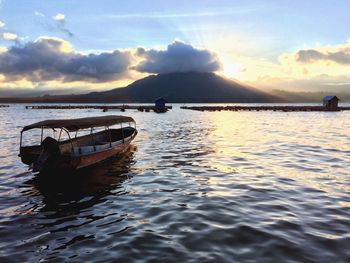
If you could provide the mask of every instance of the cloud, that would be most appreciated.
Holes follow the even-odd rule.
[[[187,72],[193,71],[196,72],[213,72],[219,70],[222,66],[217,55],[210,51],[202,49],[198,49],[192,46],[179,41],[175,41],[167,47],[167,50],[154,50],[156,49],[146,50],[143,48],[138,48],[136,53],[142,60],[139,64],[134,67],[134,69],[140,72],[155,73]]]
[[[58,29],[62,32],[66,34],[66,35],[70,37],[74,37],[74,35],[71,30],[67,29],[69,28],[66,28],[64,24],[61,23],[57,25]]]
[[[320,52],[319,52],[315,50],[309,49],[311,50],[301,50],[297,52],[296,56],[296,60],[303,63],[309,63],[314,61],[321,60],[326,58],[326,56]]]
[[[330,61],[334,62],[339,64],[350,65],[350,50],[346,51],[331,52],[323,53],[316,50],[302,50],[298,51],[296,59],[298,62],[307,63],[312,63],[319,60]]]
[[[48,30],[52,32],[57,31],[63,32],[66,35],[70,37],[74,37],[74,33],[69,29],[67,28],[66,23],[66,18],[64,14],[60,13],[57,14],[51,18],[47,17],[46,16],[46,15],[38,11],[34,11],[34,14],[37,18],[38,23],[39,23]]]
[[[66,27],[65,20],[65,15],[61,13],[59,13],[52,17],[52,18],[55,22],[57,29],[58,29],[62,32],[69,36],[69,37],[73,37],[75,35]]]
[[[0,54],[0,73],[5,77],[5,81],[16,81],[24,79],[31,82],[55,81],[66,82],[82,81],[96,83],[117,80],[127,74],[127,72],[132,60],[131,52],[115,50],[111,52],[105,52],[98,54],[83,54],[78,52],[73,49],[69,42],[56,38],[43,37],[35,41],[13,46]]]
[[[270,63],[272,67],[265,63],[265,66],[255,70],[255,75],[259,74],[257,80],[257,84],[266,86],[268,85],[284,89],[307,90],[325,90],[326,88],[329,90],[338,90],[342,87],[344,89],[349,86],[342,84],[349,82],[349,77],[350,55],[350,38],[344,43],[333,45],[321,45],[319,44],[313,47],[297,50],[293,52],[281,54],[278,58],[279,63],[274,65]],[[252,72],[252,66],[248,69]]]
[[[79,89],[104,89],[119,86],[124,86],[137,79],[147,76],[147,72],[155,73],[182,72],[194,71],[201,72],[211,72],[220,68],[221,64],[216,54],[206,50],[198,49],[190,45],[177,41],[169,45],[167,50],[147,50],[143,48],[123,50],[118,49],[107,52],[95,53],[83,53],[75,50],[69,42],[59,38],[51,37],[42,37],[34,41],[19,42],[8,48],[0,49],[0,88],[14,89],[27,87],[34,89],[41,87],[47,87],[57,89],[61,88],[68,89],[72,88]]]
[[[261,88],[270,89],[286,90],[290,91],[301,92],[315,92],[319,91],[326,92],[340,92],[349,93],[350,87],[350,77],[346,75],[341,75],[337,76],[331,75],[321,74],[316,76],[316,75],[309,78],[297,78],[293,79],[277,78],[271,76],[267,76],[264,78],[259,79],[259,81],[251,83],[251,84]]]
[[[302,49],[298,49],[293,52],[289,52],[283,53],[278,57],[278,61],[249,56],[232,55],[230,61],[237,63],[247,70],[241,71],[237,75],[238,79],[250,85],[267,90],[274,89],[280,89],[292,91],[307,91],[350,92],[350,74],[349,76],[350,63],[348,63],[348,57],[350,50],[350,39],[342,43],[330,45],[324,45],[318,44]],[[224,65],[229,64],[224,61]]]
[[[18,36],[16,34],[8,32],[5,32],[1,34],[1,38],[4,40],[9,41],[16,41],[18,40]]]
[[[65,19],[65,15],[61,13],[59,13],[54,16],[53,17],[54,20],[59,21],[64,21]]]
[[[0,28],[4,28],[5,27],[5,23],[1,21],[0,22]]]
[[[350,39],[349,39],[346,44],[341,45],[321,47],[313,49],[303,50],[299,50],[296,54],[296,61],[300,62],[301,63],[314,63],[318,61],[325,61],[332,62],[343,65],[350,65]]]
[[[46,16],[42,13],[36,10],[34,12],[35,17],[36,16],[40,17],[44,17]]]

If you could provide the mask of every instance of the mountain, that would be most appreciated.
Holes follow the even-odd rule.
[[[85,96],[92,98],[122,102],[152,102],[159,97],[165,97],[169,102],[194,103],[227,102],[270,102],[276,100],[275,97],[253,88],[245,86],[236,82],[219,76],[213,73],[204,73],[191,72],[187,73],[174,73],[154,75],[138,80],[126,87],[103,92],[92,93]]]
[[[282,101],[276,96],[274,96],[217,75],[213,73],[207,73],[190,72],[186,73],[175,73],[152,75],[136,81],[124,88],[117,88],[112,90],[101,92],[93,92],[88,94],[59,96],[48,96],[31,98],[31,102],[82,102],[86,103],[90,102],[101,103],[124,102],[136,102],[143,103],[152,102],[159,97],[163,97],[171,103],[219,103],[242,102],[269,102]]]
[[[314,92],[291,92],[280,90],[273,90],[272,89],[271,94],[282,99],[283,100],[290,102],[308,102],[313,103],[311,102],[321,103],[323,98],[326,96],[332,95],[336,96],[340,98],[340,102],[350,102],[350,93],[342,92],[337,92],[333,91],[329,92],[322,91]]]

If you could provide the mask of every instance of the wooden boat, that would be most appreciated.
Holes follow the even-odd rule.
[[[23,163],[29,165],[33,172],[71,170],[75,170],[91,166],[121,153],[127,149],[130,143],[137,135],[136,124],[132,117],[111,115],[109,116],[94,117],[74,119],[46,120],[26,126],[22,129],[20,139],[20,156]],[[28,146],[23,146],[23,133],[33,129],[41,129],[40,140],[40,144]],[[48,136],[44,138],[44,132],[53,131],[54,137]],[[119,125],[119,128],[113,128],[112,125]],[[79,133],[86,133],[79,137]],[[62,139],[64,134],[67,139]],[[74,132],[74,137],[70,134]]]

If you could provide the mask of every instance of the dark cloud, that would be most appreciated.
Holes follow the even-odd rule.
[[[40,38],[39,40],[20,45],[13,46],[6,51],[0,54],[0,74],[3,74],[7,80],[13,80],[26,79],[33,82],[56,80],[64,82],[80,81],[93,82],[102,82],[120,79],[125,75],[131,63],[132,55],[128,52],[124,52],[116,50],[110,53],[92,54],[85,55],[77,52],[71,49],[69,43],[57,38]]]
[[[323,53],[316,50],[311,49],[309,50],[299,50],[296,57],[297,61],[304,63],[310,63],[315,62],[319,60],[332,61],[336,63],[346,65],[350,65],[350,50],[342,50],[335,52],[327,52]]]
[[[137,55],[143,59],[139,64],[134,67],[134,69],[140,72],[157,73],[187,72],[193,71],[196,72],[212,72],[221,69],[221,64],[217,55],[207,50],[203,50],[195,48],[193,46],[177,41],[169,45],[166,51],[153,50],[155,49],[147,50],[140,48],[137,49]]]
[[[74,37],[74,34],[67,28],[66,27],[64,22],[57,22],[57,28],[62,32],[68,36],[70,37]]]
[[[305,63],[313,62],[315,61],[324,59],[324,54],[315,50],[309,49],[311,50],[302,50],[298,51],[297,55],[296,57],[297,61]]]
[[[153,50],[146,50],[143,48],[138,48],[136,52],[116,50],[110,52],[83,54],[73,50],[69,42],[56,38],[43,37],[37,40],[24,43],[18,43],[0,54],[0,74],[5,77],[5,82],[15,81],[24,79],[34,83],[44,83],[48,81],[69,82],[80,81],[94,83],[101,83],[128,78],[131,73],[130,68],[140,72],[158,73],[185,72],[193,71],[198,72],[212,72],[220,69],[221,65],[217,55],[207,50],[197,49],[190,45],[185,44],[181,42],[175,42],[167,47],[169,48],[165,51]],[[137,65],[131,68],[131,66],[134,61],[138,61]]]

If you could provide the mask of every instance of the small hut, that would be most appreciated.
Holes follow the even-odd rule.
[[[338,108],[338,104],[339,98],[336,96],[325,96],[323,99],[323,106],[327,108],[329,110],[337,110]]]
[[[162,98],[158,98],[155,102],[155,112],[159,113],[166,112],[167,110],[166,105],[167,101],[164,98],[160,97]]]

